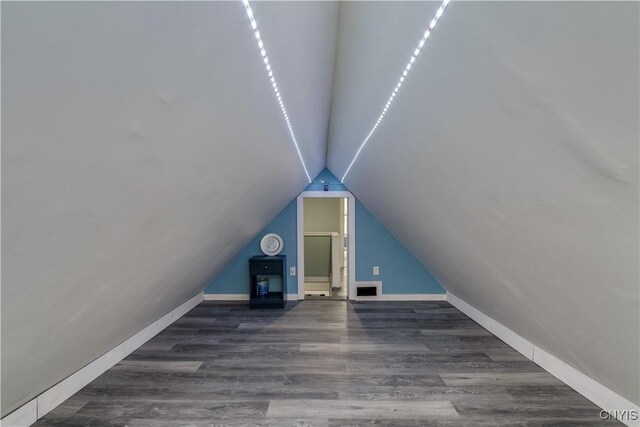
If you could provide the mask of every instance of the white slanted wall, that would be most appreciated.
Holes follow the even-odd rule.
[[[638,248],[639,33],[638,2],[453,2],[448,8],[428,40],[385,117],[347,175],[345,184],[430,270],[451,293],[524,339],[636,405],[640,403]],[[340,178],[374,123],[439,4],[423,3],[347,2],[341,6],[339,38],[329,140],[328,167]]]
[[[242,2],[76,2],[68,3],[2,2],[2,418],[153,324],[202,290],[213,276],[308,183],[276,99]],[[314,177],[324,166],[337,20],[337,5],[332,3],[254,4],[264,40],[310,174]]]
[[[2,2],[2,377],[1,418],[24,416],[27,424],[44,411],[100,370],[122,356],[199,300],[203,290],[243,248],[281,212],[296,212],[290,203],[309,183],[279,106],[242,2]],[[380,226],[435,276],[431,282],[445,286],[453,303],[569,384],[582,381],[582,393],[606,407],[598,393],[635,405],[640,404],[639,216],[639,2],[457,2],[453,1],[425,45],[386,116],[359,155],[344,182],[366,208],[372,231]],[[309,175],[314,177],[327,166],[340,179],[380,113],[440,2],[264,2],[255,2],[253,10]],[[378,253],[370,252],[360,279],[367,280]]]

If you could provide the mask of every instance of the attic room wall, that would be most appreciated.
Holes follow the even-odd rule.
[[[346,178],[345,184],[435,275],[449,291],[543,349],[636,404],[640,402],[638,254],[639,4],[635,2],[451,2],[412,68],[391,108]],[[335,82],[330,129],[328,167],[340,177],[378,115],[436,9],[430,4],[349,2],[341,5]]]
[[[2,417],[153,322],[195,294],[308,183],[278,108],[242,3],[235,2],[2,2]],[[313,3],[261,4],[254,8],[288,109],[312,175],[323,167],[338,10],[334,3]],[[282,52],[296,52],[289,58]]]
[[[356,254],[355,263],[356,281],[383,281],[383,294],[444,294],[445,290],[425,266],[420,263],[371,213],[363,204],[356,200]],[[224,268],[206,287],[205,294],[229,294],[233,295],[248,294],[248,286],[250,279],[248,268],[248,259],[252,256],[262,254],[260,247],[260,240],[266,233],[277,233],[282,237],[284,244],[282,255],[286,255],[288,266],[297,266],[297,216],[296,198],[278,214],[276,218],[257,234]],[[349,191],[326,168],[307,186],[306,191],[321,191],[325,183],[329,185],[329,191]],[[288,275],[287,292],[293,299],[297,298],[297,277]],[[374,265],[380,266],[380,275],[374,277],[371,270]],[[306,201],[323,200],[331,199],[306,199]]]

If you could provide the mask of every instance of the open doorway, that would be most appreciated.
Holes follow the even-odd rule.
[[[348,226],[347,222],[348,208],[347,198],[307,198],[303,200],[304,216],[304,298],[316,298],[347,299],[348,249],[346,243],[348,236]]]
[[[348,299],[354,275],[353,269],[354,249],[353,238],[355,225],[353,215],[356,202],[350,192],[303,192],[298,199],[298,299]]]

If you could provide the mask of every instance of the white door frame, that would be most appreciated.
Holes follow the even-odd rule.
[[[304,300],[304,198],[348,198],[348,280],[347,299],[355,299],[355,208],[355,197],[350,191],[304,191],[297,196],[297,254],[298,300]]]

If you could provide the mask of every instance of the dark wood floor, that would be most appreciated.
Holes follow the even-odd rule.
[[[38,426],[303,426],[433,426],[556,425],[579,426],[616,424],[599,420],[599,408],[506,345],[446,302],[387,302],[305,301],[282,310],[250,310],[243,304],[203,303],[39,421]]]

